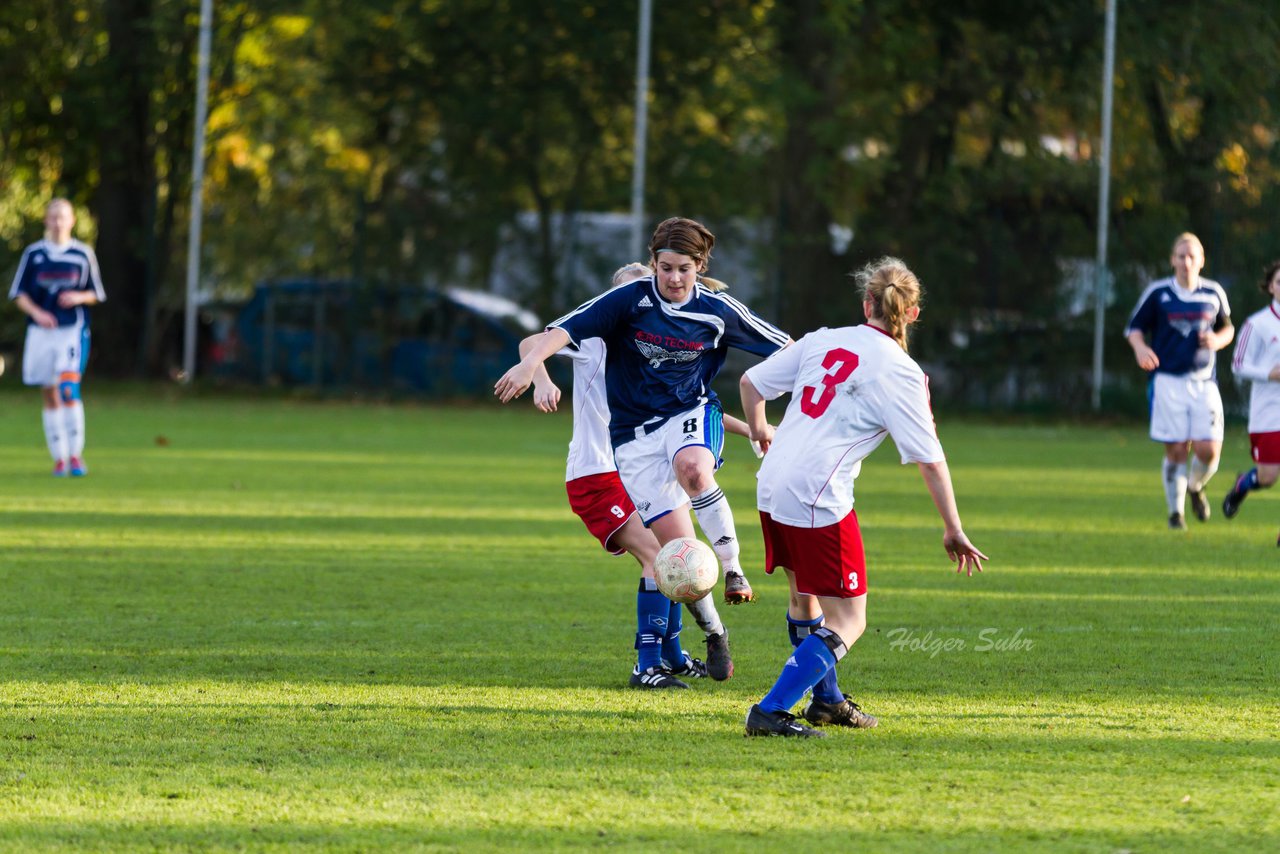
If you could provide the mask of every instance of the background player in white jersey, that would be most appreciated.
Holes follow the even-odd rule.
[[[572,509],[606,550],[615,555],[629,553],[641,564],[641,577],[637,594],[637,650],[648,653],[634,668],[630,682],[633,687],[652,689],[680,689],[689,687],[678,677],[727,679],[732,669],[726,644],[720,644],[724,630],[710,596],[688,606],[707,636],[708,664],[688,655],[681,646],[682,613],[679,603],[670,602],[657,590],[653,564],[660,547],[653,533],[643,525],[618,475],[609,438],[609,415],[605,392],[605,343],[595,337],[558,352],[573,361],[573,431],[566,469],[566,489]],[[543,412],[556,411],[562,394],[540,363],[534,375],[534,405]],[[614,287],[652,276],[652,270],[636,261],[617,270],[611,279]],[[726,428],[745,436],[747,432],[743,422],[726,417]],[[540,336],[534,335],[520,342],[521,356],[530,351]],[[666,614],[656,598],[666,601]]]
[[[1233,518],[1250,490],[1270,488],[1280,475],[1280,260],[1276,260],[1266,268],[1260,287],[1270,298],[1269,304],[1249,317],[1241,328],[1233,354],[1232,369],[1236,377],[1251,381],[1249,427],[1252,458],[1257,465],[1238,477],[1223,503],[1224,517]]]
[[[1223,407],[1216,379],[1216,352],[1230,345],[1234,335],[1226,293],[1218,283],[1199,276],[1205,262],[1203,246],[1195,234],[1183,233],[1174,240],[1170,260],[1175,276],[1152,282],[1142,293],[1124,331],[1141,369],[1151,372],[1150,438],[1166,445],[1162,473],[1171,529],[1185,529],[1183,509],[1187,496],[1199,521],[1207,521],[1211,512],[1203,490],[1218,468],[1223,435]],[[1188,468],[1188,443],[1193,451]]]
[[[89,350],[89,319],[87,307],[106,300],[95,254],[89,246],[71,237],[76,218],[71,203],[59,197],[49,202],[44,216],[45,238],[25,248],[8,296],[29,317],[23,356],[23,383],[43,387],[43,423],[47,446],[54,461],[54,476],[82,476],[88,472],[83,460],[85,424],[80,385]]]
[[[533,350],[495,384],[495,394],[506,403],[528,388],[537,366],[562,348],[592,338],[603,338],[607,348],[606,392],[610,417],[610,437],[619,473],[642,518],[661,543],[695,534],[687,512],[690,505],[725,571],[724,597],[730,604],[755,598],[739,564],[739,545],[731,509],[714,476],[724,439],[723,409],[711,385],[731,346],[765,357],[790,343],[788,336],[750,311],[745,305],[698,280],[706,270],[716,238],[703,225],[687,218],[671,218],[659,224],[650,241],[650,261],[657,274],[604,293],[550,324]]]
[[[908,268],[896,258],[883,258],[857,272],[866,325],[818,330],[746,372],[739,383],[744,411],[752,436],[766,451],[758,477],[758,502],[766,549],[766,572],[783,566],[791,587],[790,615],[814,628],[795,647],[772,689],[747,713],[746,735],[821,736],[825,734],[796,721],[790,710],[813,687],[816,695],[803,714],[811,723],[867,728],[878,722],[844,695],[835,703],[822,702],[816,688],[865,630],[867,587],[865,561],[852,492],[862,461],[890,434],[904,463],[916,462],[944,524],[943,547],[960,570],[980,570],[987,557],[970,542],[962,530],[949,472],[931,414],[925,374],[907,354],[907,327],[919,317],[920,284]],[[789,392],[792,398],[776,435],[765,419],[765,401]]]

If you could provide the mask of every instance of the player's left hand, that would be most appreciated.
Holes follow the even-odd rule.
[[[560,389],[553,383],[548,383],[544,386],[540,387],[535,384],[534,395],[534,404],[540,411],[548,413],[556,411],[561,395]]]
[[[971,577],[975,568],[979,572],[983,572],[982,561],[990,559],[971,543],[962,531],[958,531],[953,534],[949,533],[944,535],[943,545],[950,559],[957,563],[956,573],[967,571],[967,575]]]
[[[63,290],[58,294],[57,303],[61,308],[71,308],[81,304],[84,300],[81,291]]]

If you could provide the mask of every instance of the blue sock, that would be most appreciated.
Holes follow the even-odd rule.
[[[1259,488],[1257,468],[1253,467],[1238,479],[1236,486],[1238,491],[1246,493]]]
[[[682,626],[682,605],[671,600],[666,633],[662,642],[661,656],[672,668],[678,668],[684,663],[684,652],[679,637]]]
[[[759,703],[761,710],[772,712],[782,711],[787,713],[800,700],[805,692],[816,684],[826,672],[835,666],[837,660],[822,638],[816,635],[809,635],[795,650],[784,666],[775,684]]]
[[[837,704],[843,701],[844,696],[838,686],[835,667],[832,667],[818,682],[813,689],[813,697],[823,703],[832,704]],[[824,621],[823,616],[810,620],[799,620],[788,614],[787,618],[789,634],[793,648],[798,647],[809,634],[814,630],[821,627]]]
[[[658,667],[661,663],[663,641],[666,634],[671,602],[658,591],[655,580],[641,578],[637,594],[637,623],[636,648],[638,652],[638,664],[640,671]]]

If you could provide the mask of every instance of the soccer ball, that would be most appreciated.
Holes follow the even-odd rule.
[[[711,548],[696,538],[685,537],[672,540],[662,547],[655,560],[655,574],[658,588],[668,599],[685,604],[698,601],[713,589],[719,578],[719,565],[715,554]]]

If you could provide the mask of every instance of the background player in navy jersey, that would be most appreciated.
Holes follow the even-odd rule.
[[[1248,493],[1253,490],[1270,488],[1280,476],[1280,259],[1267,266],[1260,284],[1261,290],[1271,298],[1267,306],[1251,315],[1241,327],[1232,359],[1232,371],[1236,377],[1251,381],[1248,429],[1254,467],[1238,477],[1223,502],[1224,517],[1231,518],[1235,516]]]
[[[1124,331],[1141,369],[1152,372],[1150,438],[1166,445],[1162,472],[1171,529],[1185,529],[1183,506],[1188,495],[1197,518],[1206,522],[1211,512],[1203,490],[1218,467],[1223,436],[1223,407],[1216,379],[1216,352],[1230,345],[1234,335],[1226,293],[1217,282],[1199,277],[1205,261],[1202,243],[1194,234],[1184,233],[1175,238],[1170,259],[1175,276],[1155,281],[1143,291]],[[1188,466],[1188,442],[1193,452]]]
[[[599,295],[551,324],[531,352],[495,384],[495,394],[506,403],[529,387],[538,365],[565,346],[593,338],[603,338],[607,348],[606,392],[610,416],[610,436],[619,473],[644,522],[663,544],[675,538],[695,535],[686,507],[690,506],[725,571],[725,600],[731,603],[754,599],[739,563],[739,543],[729,504],[714,478],[724,437],[721,405],[710,384],[724,363],[729,346],[766,357],[791,342],[788,336],[728,295],[714,290],[698,278],[707,268],[715,238],[705,226],[683,217],[660,222],[649,244],[654,275]],[[708,644],[708,667],[728,657],[727,632]]]
[[[746,422],[766,453],[758,477],[758,504],[765,543],[767,571],[784,567],[792,590],[789,615],[809,630],[799,639],[771,691],[747,712],[746,735],[818,737],[825,734],[796,721],[790,710],[811,687],[815,695],[803,714],[810,723],[868,729],[878,722],[842,694],[824,702],[820,687],[866,627],[867,580],[862,540],[854,505],[854,484],[862,461],[890,434],[904,463],[916,462],[944,524],[943,547],[959,571],[979,569],[987,558],[964,535],[943,450],[937,438],[924,373],[907,354],[907,329],[919,316],[920,285],[909,269],[899,260],[885,257],[857,273],[866,324],[816,331],[746,372],[739,385]],[[765,422],[765,401],[790,392],[791,400],[777,433]]]
[[[728,678],[728,661],[718,660],[714,672],[703,662],[684,653],[679,639],[682,627],[682,613],[679,603],[668,602],[666,617],[649,600],[663,595],[657,590],[653,564],[660,547],[654,534],[643,525],[618,475],[609,438],[609,416],[605,394],[605,346],[603,340],[593,337],[558,352],[573,361],[573,433],[566,470],[566,488],[573,511],[611,554],[630,553],[641,565],[641,578],[637,595],[637,638],[661,637],[661,661],[657,671],[653,660],[638,660],[631,677],[631,686],[650,689],[687,688],[679,676]],[[686,605],[714,647],[725,630],[710,596]],[[540,363],[534,374],[534,404],[540,411],[556,411],[562,394]],[[615,287],[654,275],[651,269],[636,261],[615,271],[611,284]],[[745,436],[749,435],[744,421],[724,415],[726,430]],[[532,335],[520,343],[522,356],[530,351],[540,336]],[[638,644],[638,650],[654,651],[651,645]],[[657,624],[649,625],[653,614],[658,614]]]
[[[47,445],[54,462],[54,476],[82,476],[88,472],[83,460],[85,421],[79,388],[89,351],[89,307],[106,300],[96,258],[91,247],[71,237],[76,218],[71,203],[59,197],[48,204],[45,214],[45,238],[25,248],[11,288],[10,298],[29,318],[23,356],[23,382],[43,387],[43,423]]]

